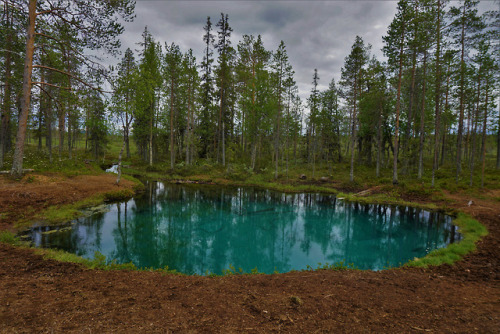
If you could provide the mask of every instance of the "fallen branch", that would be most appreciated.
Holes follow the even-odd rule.
[[[377,186],[372,188],[371,188],[360,192],[355,194],[357,196],[365,196],[370,194],[374,191],[379,189],[380,187],[381,186]]]

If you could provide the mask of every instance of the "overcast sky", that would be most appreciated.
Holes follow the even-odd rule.
[[[129,47],[133,50],[138,49],[137,44],[146,25],[156,41],[179,44],[182,52],[192,48],[199,64],[202,60],[204,26],[209,15],[215,28],[222,12],[229,15],[229,24],[233,30],[231,41],[234,48],[244,35],[261,35],[267,50],[276,50],[281,40],[285,42],[290,61],[294,70],[301,97],[304,99],[309,95],[314,69],[317,68],[320,79],[319,89],[325,89],[333,77],[338,83],[341,68],[357,35],[361,36],[366,44],[372,44],[372,53],[382,60],[382,37],[385,33],[396,12],[397,1],[247,1],[208,1],[136,0],[136,19],[131,23],[124,23],[125,31],[121,38],[123,49]],[[481,8],[497,9],[498,5],[490,1],[482,1]]]

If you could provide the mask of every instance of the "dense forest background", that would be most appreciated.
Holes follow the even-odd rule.
[[[315,178],[316,167],[347,162],[350,167],[350,180],[354,182],[357,166],[373,167],[373,177],[380,177],[382,170],[392,169],[392,182],[397,185],[400,175],[429,176],[433,186],[440,168],[453,169],[456,180],[468,178],[471,185],[476,174],[484,184],[485,167],[500,169],[500,118],[498,106],[498,82],[500,17],[498,10],[478,15],[478,1],[399,0],[397,13],[383,38],[386,61],[381,61],[371,54],[371,47],[358,35],[346,55],[339,83],[332,80],[325,91],[318,90],[319,77],[332,78],[334,73],[320,73],[311,67],[310,96],[305,100],[300,98],[284,41],[269,49],[260,36],[244,35],[241,41],[232,41],[230,17],[226,14],[200,22],[200,44],[204,58],[197,60],[191,50],[183,50],[175,43],[160,45],[146,27],[135,50],[128,49],[122,54],[118,53],[123,26],[116,22],[133,20],[134,5],[132,1],[101,1],[40,0],[20,1],[2,0],[0,35],[0,168],[11,168],[13,176],[22,174],[25,141],[30,140],[53,162],[53,155],[73,159],[79,144],[96,159],[104,155],[111,135],[118,131],[123,141],[123,159],[138,158],[146,165],[167,164],[171,170],[207,163],[232,168],[237,165],[251,172],[273,169],[275,179],[288,174],[288,170],[298,164],[308,164]],[[108,53],[121,59],[116,67],[106,67],[92,54]]]

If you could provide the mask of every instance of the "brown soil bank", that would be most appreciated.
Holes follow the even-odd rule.
[[[490,234],[478,243],[478,250],[453,266],[445,265],[428,269],[397,269],[378,272],[347,271],[337,272],[324,270],[273,275],[230,276],[213,278],[164,275],[160,273],[88,270],[77,265],[42,259],[31,251],[0,244],[0,333],[40,333],[169,332],[191,333],[202,332],[245,332],[254,333],[283,332],[304,333],[327,332],[371,332],[498,333],[500,326],[500,287],[499,283],[500,253],[500,204],[474,199],[474,205],[467,207],[470,198],[449,195],[455,202],[454,206],[471,214],[488,227]],[[0,177],[0,212],[10,212],[2,217],[1,228],[8,228],[12,222],[29,213],[50,205],[72,202],[98,192],[113,190],[113,176],[103,175],[71,178],[36,176],[33,182],[15,183]],[[123,186],[132,186],[125,181]]]

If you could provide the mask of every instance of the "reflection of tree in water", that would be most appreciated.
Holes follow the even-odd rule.
[[[128,202],[114,205],[110,212],[94,216],[78,224],[68,237],[61,239],[62,248],[92,257],[95,250],[103,250],[108,258],[113,258],[121,263],[133,261],[139,267],[168,267],[186,273],[203,273],[207,270],[218,273],[232,265],[237,269],[241,266],[247,273],[256,267],[262,272],[285,271],[304,268],[308,265],[315,266],[319,261],[332,263],[342,261],[353,262],[360,268],[371,268],[380,269],[388,264],[395,265],[415,256],[421,256],[431,249],[442,246],[455,237],[455,231],[450,228],[450,221],[437,214],[417,209],[349,203],[338,200],[333,196],[317,194],[283,194],[261,189],[226,187],[167,185],[156,182],[149,182],[144,194]],[[115,244],[107,245],[111,237]]]

